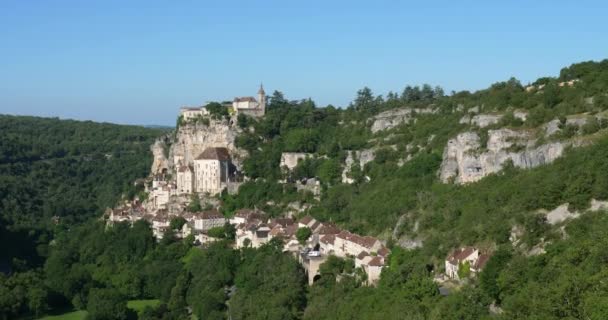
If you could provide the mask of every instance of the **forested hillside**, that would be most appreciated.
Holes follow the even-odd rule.
[[[31,265],[39,254],[44,256],[54,228],[67,228],[75,223],[86,221],[101,214],[105,208],[113,206],[123,194],[129,195],[136,192],[132,182],[138,178],[146,177],[151,163],[150,144],[164,131],[141,127],[45,118],[0,115],[0,217],[2,232],[0,250],[2,261],[10,261],[15,257],[23,259],[22,264]]]
[[[282,216],[294,203],[319,220],[330,221],[347,230],[380,238],[392,251],[377,287],[365,286],[365,274],[355,267],[354,260],[331,257],[320,267],[320,278],[311,286],[307,286],[301,265],[291,256],[282,252],[278,238],[258,249],[233,250],[231,230],[220,230],[221,241],[202,247],[193,246],[191,238],[177,239],[171,229],[161,241],[155,241],[149,222],[121,223],[108,227],[97,220],[104,208],[137,193],[132,181],[148,174],[151,163],[150,143],[164,132],[136,127],[8,116],[0,117],[0,174],[2,254],[8,255],[13,272],[10,276],[0,274],[0,319],[31,318],[67,310],[86,310],[91,319],[427,319],[604,319],[608,311],[608,287],[603,283],[608,271],[608,215],[591,204],[608,200],[608,60],[575,64],[561,70],[559,76],[539,79],[526,87],[515,79],[496,83],[484,90],[446,93],[439,86],[407,86],[402,92],[376,96],[368,87],[360,90],[348,108],[317,107],[311,99],[291,101],[277,90],[270,98],[265,118],[237,117],[242,131],[235,144],[249,153],[241,168],[248,178],[236,194],[222,193],[218,198],[219,208],[228,218],[239,208],[258,208],[275,217]],[[474,132],[479,138],[479,149],[468,151],[477,154],[487,151],[493,131],[505,129],[526,134],[526,144],[508,146],[510,153],[553,143],[564,143],[564,151],[558,158],[524,169],[507,160],[499,170],[469,184],[439,179],[449,141],[462,132]],[[444,271],[444,262],[450,251],[470,244],[493,254],[479,275],[451,285],[447,294],[435,278]],[[304,152],[310,155],[291,170],[279,167],[284,152]],[[570,209],[568,219],[549,222],[547,212],[563,205]],[[309,178],[320,182],[320,196],[297,190]],[[126,301],[155,301],[159,304],[134,312]],[[479,115],[497,119],[485,126],[470,119]],[[394,121],[395,113],[407,111],[408,121]],[[362,165],[353,154],[374,154]],[[379,129],[375,123],[381,118],[391,123]],[[348,158],[353,159],[351,169],[345,171]],[[229,112],[218,112],[217,117],[227,117]]]

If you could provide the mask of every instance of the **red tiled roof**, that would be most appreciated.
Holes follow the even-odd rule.
[[[472,247],[462,247],[464,248],[457,249],[451,254],[447,257],[448,262],[453,263],[451,264],[456,265],[458,264],[467,257],[474,253],[476,249]]]
[[[291,219],[287,218],[278,218],[271,220],[271,223],[274,223],[279,225],[283,227],[284,227],[295,224],[293,223],[295,222]]]
[[[323,222],[321,228],[319,228],[318,233],[322,235],[327,234],[337,234],[341,232],[341,229],[340,229],[335,225],[331,223]]]
[[[366,248],[371,249],[378,240],[374,237],[366,236],[363,237],[356,234],[351,233],[347,231],[342,231],[336,236],[343,239],[347,241],[353,242],[362,246]]]
[[[362,251],[358,256],[357,254],[357,259],[362,260],[364,257],[369,256],[369,253],[365,251]]]
[[[255,98],[250,96],[248,97],[236,97],[234,98],[234,102],[257,102]]]
[[[230,156],[229,152],[226,148],[220,147],[214,147],[212,148],[208,148],[203,151],[196,159],[197,160],[219,160],[223,161],[226,160],[230,160]]]
[[[479,270],[483,269],[485,265],[491,256],[488,254],[480,254],[478,259],[474,265],[471,267],[474,269]]]
[[[374,266],[379,267],[384,266],[384,262],[383,258],[379,256],[376,256],[370,260],[368,264],[370,266]]]
[[[181,172],[192,171],[192,168],[190,166],[182,165],[181,165],[178,170],[178,172]]]
[[[378,250],[377,254],[383,257],[387,257],[390,253],[390,250],[387,248],[383,246],[382,248]]]
[[[314,218],[312,216],[308,215],[300,219],[299,223],[306,225],[308,225]]]
[[[330,234],[328,234],[324,236],[320,239],[320,242],[326,243],[328,244],[332,244],[333,246],[335,239],[336,235]]]
[[[224,218],[224,216],[216,210],[207,210],[209,211],[204,211],[198,214],[198,215],[200,218],[205,220],[210,219],[220,219]]]

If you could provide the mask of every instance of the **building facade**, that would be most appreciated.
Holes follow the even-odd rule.
[[[192,166],[180,165],[177,171],[177,189],[178,193],[183,194],[188,194],[192,193],[193,189],[194,175]]]
[[[196,192],[208,193],[212,195],[220,193],[227,185],[229,181],[231,162],[229,153],[226,148],[206,148],[194,161],[194,188]]]
[[[247,97],[236,97],[233,101],[233,108],[234,112],[238,115],[243,114],[254,117],[259,117],[264,116],[265,112],[266,104],[266,97],[265,92],[262,85],[260,85],[260,89],[258,91],[257,99],[251,96]]]

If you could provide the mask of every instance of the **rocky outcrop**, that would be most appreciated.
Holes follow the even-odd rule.
[[[554,209],[546,213],[547,223],[552,225],[560,223],[568,219],[571,219],[579,217],[581,215],[577,212],[570,212],[568,208],[569,204],[566,203],[561,205]]]
[[[465,124],[470,124],[475,125],[481,128],[487,127],[487,126],[498,123],[503,116],[504,115],[498,114],[480,114],[472,116],[468,115],[463,116],[458,123]]]
[[[299,161],[303,160],[307,158],[312,157],[312,154],[308,153],[286,152],[281,154],[280,167],[283,168],[287,168],[288,170],[292,170],[298,165]]]
[[[169,170],[169,162],[165,154],[165,149],[168,148],[166,140],[167,137],[161,137],[155,141],[155,142],[150,148],[153,155],[153,162],[151,170],[151,175],[156,175],[161,174],[165,170]]]
[[[516,168],[530,168],[554,161],[563,154],[566,144],[559,142],[550,143],[535,147],[535,141],[527,131],[516,131],[508,129],[488,130],[488,140],[486,150],[482,150],[479,135],[474,132],[467,132],[459,134],[456,138],[449,140],[447,146],[444,151],[442,164],[440,170],[440,179],[444,182],[448,182],[453,179],[455,183],[461,184],[477,181],[490,174],[500,171],[506,162],[511,161]]]
[[[435,112],[433,109],[429,108],[411,109],[413,108],[401,108],[383,112],[373,117],[373,123],[371,129],[372,133],[393,128],[403,123],[407,123],[413,118],[415,114],[426,114]]]
[[[350,184],[355,181],[349,177],[353,164],[357,161],[361,169],[368,163],[374,160],[375,156],[374,154],[375,150],[373,149],[364,149],[366,150],[348,151],[347,153],[347,157],[345,160],[345,164],[344,168],[342,172],[342,182]]]
[[[167,168],[173,172],[176,164],[181,161],[185,164],[192,164],[194,159],[202,153],[206,148],[213,147],[223,147],[228,149],[232,158],[232,162],[239,168],[241,167],[242,159],[247,155],[246,151],[237,148],[235,144],[235,139],[240,132],[238,127],[227,120],[216,120],[210,119],[208,126],[202,123],[186,123],[180,126],[175,133],[172,139],[163,138],[156,141],[152,148],[154,159],[152,169],[153,174],[158,172],[159,168]],[[169,158],[165,157],[165,148],[169,148]]]

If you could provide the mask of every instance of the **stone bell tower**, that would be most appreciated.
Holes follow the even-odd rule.
[[[261,111],[262,115],[265,114],[266,101],[266,97],[264,89],[262,84],[260,84],[260,88],[258,92],[258,104],[259,102],[258,108],[262,110]]]

